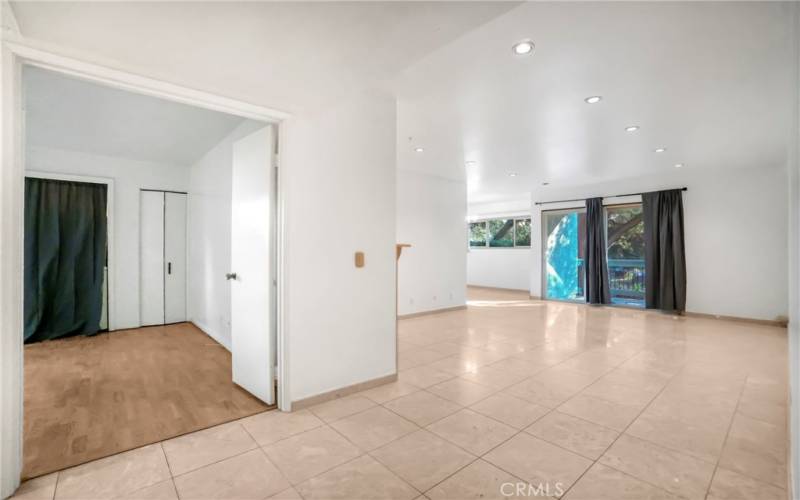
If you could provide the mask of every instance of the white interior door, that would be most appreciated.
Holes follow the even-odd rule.
[[[164,197],[164,251],[163,255],[164,263],[164,321],[166,324],[186,321],[186,263],[187,259],[186,232],[187,195],[183,193],[165,192]]]
[[[275,258],[272,234],[275,228],[274,199],[274,135],[272,126],[268,126],[233,143],[233,150],[231,272],[231,325],[233,381],[258,398],[269,404],[275,402],[273,369],[275,328],[273,303],[276,299],[273,286],[273,262]]]
[[[140,321],[143,326],[164,324],[164,193],[156,191],[141,191],[140,204]]]

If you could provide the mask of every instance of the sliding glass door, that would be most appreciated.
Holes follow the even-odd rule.
[[[548,299],[579,301],[584,301],[585,270],[584,265],[584,252],[586,236],[585,209],[569,209],[543,212],[543,265],[544,297]]]
[[[607,253],[610,290],[613,304],[644,307],[645,275],[644,226],[641,203],[634,204],[606,206],[606,229]]]
[[[585,272],[584,259],[586,236],[585,208],[548,211],[542,212],[543,282],[544,298],[573,301],[584,301]],[[641,203],[607,206],[605,212],[608,273],[612,304],[639,307],[644,307],[645,278],[644,229]]]

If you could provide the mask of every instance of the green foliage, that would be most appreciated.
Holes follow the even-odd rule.
[[[515,233],[516,243],[517,246],[530,246],[531,242],[531,219],[520,219],[516,221]]]
[[[530,246],[531,240],[531,219],[494,219],[483,221],[469,223],[469,243],[470,247],[483,247],[487,246],[487,241],[489,247],[515,247],[515,232],[516,234],[516,246]]]
[[[471,247],[481,247],[486,246],[487,237],[486,228],[486,222],[475,222],[469,224],[469,238]]]
[[[608,217],[607,221],[608,227],[608,259],[644,259],[644,226],[641,205],[628,207],[608,207]]]
[[[514,247],[513,234],[513,219],[493,219],[488,221],[489,243],[490,247]]]

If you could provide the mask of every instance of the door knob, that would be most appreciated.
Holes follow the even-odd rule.
[[[225,278],[226,276],[226,280],[235,280],[237,279],[237,275],[234,271],[234,273],[226,273]]]

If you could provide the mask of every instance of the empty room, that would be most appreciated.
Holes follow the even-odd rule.
[[[253,227],[266,219],[254,215],[234,228],[232,213],[260,198],[269,199],[268,183],[258,188],[259,177],[243,175],[262,156],[266,172],[269,162],[269,126],[261,122],[115,89],[30,65],[22,73],[25,118],[24,303],[24,477],[34,477],[272,409],[275,402],[232,375],[245,362],[231,355],[232,337],[247,328],[241,311],[241,293],[230,275],[242,252],[255,247]],[[247,193],[233,179],[235,175],[252,183]],[[239,275],[255,278],[258,269],[240,269]],[[246,242],[235,241],[246,231]]]
[[[785,500],[800,498],[800,288],[800,4],[793,2],[332,2],[0,1],[0,78],[0,499],[358,499]]]

